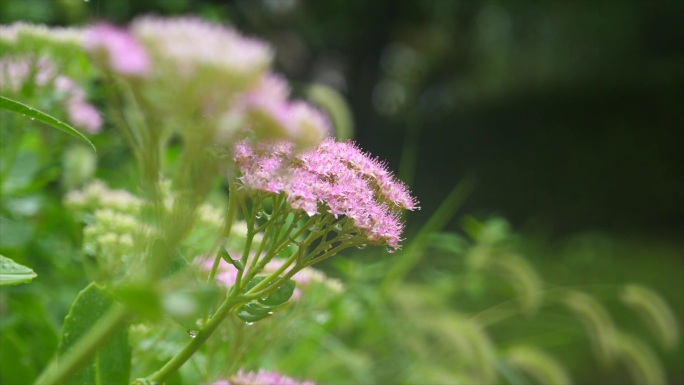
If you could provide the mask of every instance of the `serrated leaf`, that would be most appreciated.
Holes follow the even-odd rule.
[[[293,294],[296,285],[294,281],[290,279],[284,283],[266,297],[251,301],[241,307],[237,312],[238,317],[247,322],[254,322],[262,319],[272,314],[286,304]],[[257,276],[246,285],[244,291],[247,292],[267,277],[263,276]]]
[[[10,259],[1,255],[0,256],[0,286],[11,285],[15,285],[29,282],[38,275],[30,268],[17,263]]]
[[[0,109],[4,109],[18,113],[30,118],[34,119],[53,127],[78,138],[90,145],[96,153],[96,148],[92,142],[77,130],[68,124],[50,115],[15,100],[0,96]]]
[[[131,368],[131,348],[128,342],[128,328],[124,328],[111,339],[108,345],[98,351],[88,364],[84,365],[67,383],[72,384],[128,384]],[[100,318],[110,307],[113,303],[112,297],[92,283],[79,293],[72,305],[66,317],[62,331],[62,338],[58,350],[58,356],[65,356],[77,342],[83,336],[95,325]]]
[[[266,297],[259,300],[259,302],[265,305],[270,306],[279,306],[285,304],[292,297],[296,285],[294,281],[290,279],[273,292]]]
[[[236,314],[240,319],[246,322],[251,323],[258,321],[268,316],[268,314],[262,315],[254,315],[248,312],[242,308]]]

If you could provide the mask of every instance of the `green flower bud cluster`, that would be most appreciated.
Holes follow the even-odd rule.
[[[66,196],[64,202],[65,206],[74,212],[85,213],[93,213],[99,209],[105,209],[134,216],[139,214],[143,204],[143,200],[129,193],[128,191],[119,189],[110,189],[102,181],[95,181],[82,188],[84,189],[70,191]]]
[[[141,225],[135,217],[129,214],[114,211],[110,209],[102,209],[95,212],[89,224],[84,229],[83,249],[86,255],[93,256],[97,261],[102,272],[118,275],[128,263],[130,259],[135,253],[135,248],[134,239],[132,234],[139,234]]]
[[[117,276],[124,273],[126,268],[133,259],[137,259],[144,255],[146,246],[152,240],[160,237],[162,230],[149,221],[145,220],[145,211],[154,205],[122,189],[111,189],[101,181],[94,181],[81,189],[70,191],[64,199],[65,206],[73,212],[85,223],[83,243],[83,250],[87,256],[93,256],[98,263],[100,270],[110,276]],[[181,243],[181,255],[192,257],[208,252],[222,235],[225,219],[221,208],[208,203],[203,203],[197,207],[192,229]],[[243,246],[247,233],[247,228],[244,222],[235,222],[232,226],[227,247],[232,250]],[[160,189],[163,215],[169,215],[173,209],[176,198],[169,182],[163,182]],[[255,241],[261,242],[260,235]]]

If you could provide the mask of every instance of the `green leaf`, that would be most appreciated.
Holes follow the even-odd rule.
[[[122,303],[142,316],[151,320],[158,320],[163,312],[161,300],[159,294],[152,285],[128,284],[119,286],[113,289],[113,295]]]
[[[284,306],[289,300],[294,292],[296,284],[290,279],[279,286],[276,290],[265,297],[248,302],[239,309],[236,314],[239,318],[246,322],[254,322],[262,319],[272,314]],[[247,292],[267,277],[263,276],[257,276],[246,285],[244,291]]]
[[[232,259],[225,248],[221,248],[219,251],[219,255],[222,259],[228,263],[233,265],[234,267],[240,271],[244,271],[244,266],[240,260],[236,260]]]
[[[131,368],[131,348],[128,342],[128,328],[124,328],[113,336],[109,344],[98,351],[87,365],[80,370],[69,380],[67,384],[128,384]],[[103,314],[109,309],[113,302],[111,296],[103,290],[97,287],[95,283],[91,283],[80,292],[71,307],[66,317],[62,331],[62,338],[57,354],[64,357],[78,341],[83,336],[94,326]]]
[[[259,300],[259,302],[265,305],[270,306],[279,306],[284,304],[290,299],[293,294],[296,285],[294,281],[290,279],[283,284],[277,289],[266,297]]]
[[[31,268],[21,265],[6,257],[0,255],[0,286],[13,285],[29,282],[38,275],[31,269]]]
[[[77,130],[68,124],[48,114],[26,105],[20,102],[1,96],[0,97],[0,109],[4,109],[18,113],[51,126],[78,138],[90,145],[96,153],[96,148],[92,142]]]

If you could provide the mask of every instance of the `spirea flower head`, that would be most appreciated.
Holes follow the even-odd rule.
[[[7,48],[11,46],[15,49],[22,50],[26,50],[27,52],[42,53],[46,50],[64,54],[65,51],[71,51],[78,50],[83,41],[83,32],[80,28],[62,27],[48,27],[44,25],[21,22],[17,22],[12,24],[0,26],[0,47]]]
[[[212,384],[213,385],[316,385],[310,381],[304,381],[302,382],[275,372],[260,370],[257,372],[247,372],[240,370],[227,381],[219,381]]]
[[[402,209],[414,210],[418,208],[416,200],[410,194],[406,186],[395,179],[382,163],[364,153],[352,142],[337,142],[332,139],[327,139],[314,149],[302,152],[296,152],[293,145],[288,143],[258,143],[253,146],[246,142],[238,142],[234,148],[234,158],[241,174],[239,178],[244,189],[252,193],[284,194],[293,210],[306,212],[309,216],[328,215],[340,220],[337,226],[342,227],[341,232],[348,232],[364,243],[387,245],[392,251],[399,247],[403,225],[399,218]]]
[[[0,26],[0,52],[3,56],[18,55],[23,55],[34,58],[41,57],[47,58],[55,64],[61,75],[70,77],[78,81],[87,80],[91,76],[87,64],[85,51],[83,49],[83,30],[79,28],[63,27],[51,27],[23,22],[17,22],[12,24]]]
[[[144,45],[151,56],[156,69],[166,73],[172,81],[185,81],[203,77],[213,79],[215,87],[228,87],[234,90],[239,90],[252,85],[267,69],[273,57],[273,51],[269,46],[258,40],[244,37],[232,28],[206,22],[194,17],[164,18],[146,16],[135,20],[131,26],[132,34]]]

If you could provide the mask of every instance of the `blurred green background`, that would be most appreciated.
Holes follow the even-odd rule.
[[[229,20],[247,34],[263,37],[275,45],[278,53],[277,66],[292,82],[328,84],[342,93],[351,107],[357,139],[365,149],[388,161],[398,171],[403,141],[407,136],[418,144],[414,189],[423,204],[422,218],[430,214],[455,183],[469,171],[479,176],[478,188],[464,208],[469,213],[501,214],[518,226],[524,225],[556,235],[589,228],[677,235],[684,226],[684,151],[680,150],[684,117],[684,5],[678,1],[646,2],[635,0],[589,2],[577,1],[310,1],[286,0],[240,1],[173,1],[28,0],[2,2],[0,21],[24,20],[54,24],[81,24],[103,19],[123,23],[140,14],[197,14],[212,20]]]
[[[470,213],[499,213],[515,224],[554,235],[591,228],[676,236],[682,231],[684,214],[684,151],[680,150],[684,117],[684,5],[677,1],[642,2],[629,0],[592,2],[560,1],[308,1],[286,0],[240,1],[172,1],[28,0],[20,2],[2,1],[0,22],[23,20],[68,26],[105,19],[124,24],[137,14],[196,14],[211,20],[228,20],[247,34],[263,37],[277,48],[277,68],[296,84],[323,83],[340,91],[350,105],[357,139],[365,149],[388,161],[398,172],[403,141],[407,138],[416,144],[415,179],[411,182],[425,209],[418,216],[424,219],[467,171],[478,175],[479,185],[463,209]]]
[[[79,25],[105,19],[124,24],[138,14],[196,14],[213,21],[230,21],[246,34],[264,38],[277,48],[276,68],[291,80],[296,91],[306,95],[308,84],[321,83],[336,89],[348,104],[353,121],[354,137],[366,151],[388,161],[391,168],[410,184],[423,209],[408,218],[409,240],[437,209],[452,188],[467,175],[477,180],[471,193],[445,228],[461,234],[464,214],[484,220],[496,215],[507,219],[517,234],[517,248],[534,266],[549,287],[582,287],[602,300],[603,290],[634,281],[654,289],[665,298],[681,321],[684,315],[684,134],[684,1],[466,1],[324,0],[199,1],[183,0],[114,1],[94,0],[25,0],[0,2],[0,22],[22,20],[58,25]],[[409,278],[416,282],[429,282],[439,268],[460,269],[450,254],[431,253]],[[681,346],[674,352],[661,355],[672,383],[684,383],[684,353]],[[586,362],[566,360],[578,380],[583,375]],[[516,338],[514,321],[499,332],[504,341]],[[613,314],[631,324],[630,315],[618,312]],[[489,306],[479,302],[474,308]]]

